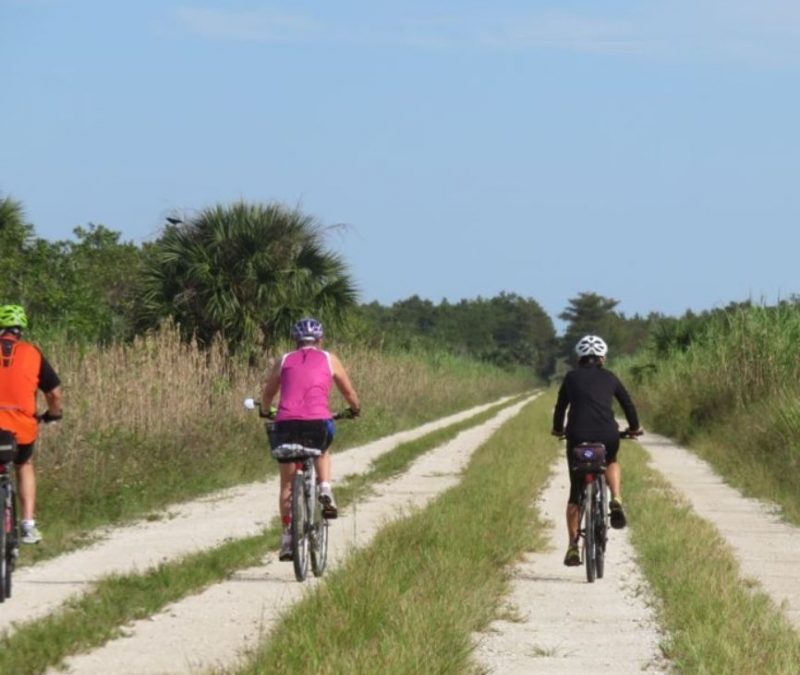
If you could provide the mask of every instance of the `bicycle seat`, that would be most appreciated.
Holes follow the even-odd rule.
[[[283,462],[300,461],[309,458],[318,457],[322,455],[322,451],[317,448],[310,447],[295,443],[283,443],[271,449],[272,456],[279,461]]]

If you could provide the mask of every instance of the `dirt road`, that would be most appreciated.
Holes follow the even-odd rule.
[[[231,665],[271,627],[289,605],[299,599],[309,586],[295,582],[291,564],[278,562],[276,553],[271,553],[261,566],[239,571],[231,580],[212,586],[204,592],[167,607],[164,611],[146,620],[137,622],[126,630],[127,637],[113,641],[93,652],[69,659],[66,672],[76,674],[126,674],[195,673],[214,666]],[[425,454],[400,477],[375,486],[375,495],[346,509],[331,526],[329,550],[331,566],[339,563],[351,548],[365,545],[387,521],[402,515],[412,508],[422,507],[437,495],[458,482],[460,473],[474,451],[503,423],[518,412],[524,403],[518,403],[502,411],[488,422],[463,432],[450,442]]]

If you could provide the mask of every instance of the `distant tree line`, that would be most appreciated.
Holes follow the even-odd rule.
[[[36,236],[33,225],[26,221],[21,204],[8,197],[0,198],[0,256],[4,264],[0,281],[0,302],[24,304],[37,334],[55,332],[89,344],[129,339],[171,319],[180,326],[185,338],[205,344],[217,338],[224,339],[231,351],[260,351],[287,337],[291,323],[302,314],[318,315],[338,337],[401,349],[442,349],[506,367],[525,367],[545,377],[571,361],[573,345],[583,333],[602,334],[616,355],[631,354],[653,339],[680,340],[682,322],[655,314],[629,318],[616,311],[619,301],[590,292],[579,293],[558,317],[566,323],[565,335],[558,337],[551,318],[536,300],[505,291],[494,297],[434,302],[415,295],[386,307],[378,303],[359,304],[356,287],[344,260],[326,245],[327,229],[299,210],[276,204],[235,203],[206,209],[187,219],[172,217],[158,238],[140,245],[122,241],[120,233],[99,224],[75,228],[73,240],[47,241]]]

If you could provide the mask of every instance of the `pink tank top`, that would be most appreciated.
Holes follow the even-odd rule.
[[[283,355],[280,379],[280,397],[276,421],[293,420],[313,420],[328,419],[332,417],[329,405],[329,399],[333,378],[333,371],[329,353],[314,347],[306,347]]]

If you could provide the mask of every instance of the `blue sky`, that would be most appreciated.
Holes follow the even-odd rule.
[[[67,239],[78,224],[102,223],[137,243],[157,237],[165,217],[240,199],[297,205],[326,225],[347,223],[329,242],[346,257],[364,301],[392,302],[416,294],[435,302],[512,292],[536,299],[555,318],[580,291],[592,291],[617,299],[621,312],[683,314],[749,298],[770,303],[800,291],[796,267],[800,203],[800,4],[787,0],[701,0],[582,2],[229,2],[0,0],[0,131],[0,194],[20,200],[39,237]]]

